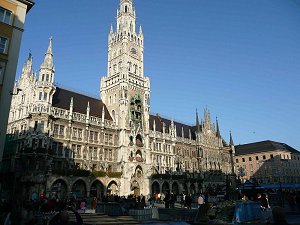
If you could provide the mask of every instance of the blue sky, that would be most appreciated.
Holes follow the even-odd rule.
[[[300,101],[300,0],[173,0],[133,0],[137,13],[137,25],[142,24],[144,36],[145,51],[144,58],[145,75],[151,78],[151,111],[188,124],[195,124],[195,112],[197,108],[202,118],[205,106],[210,110],[212,119],[218,118],[222,136],[228,141],[231,129],[235,144],[241,144],[265,140],[285,142],[300,151]],[[55,80],[64,86],[95,96],[99,96],[100,78],[107,73],[107,40],[110,24],[116,25],[115,18],[119,0],[75,0],[54,0],[48,1],[36,0],[36,4],[27,16],[20,53],[17,77],[20,75],[21,67],[28,56],[29,48],[33,55],[35,70],[38,70],[48,45],[49,37],[53,36],[54,61],[56,68]]]

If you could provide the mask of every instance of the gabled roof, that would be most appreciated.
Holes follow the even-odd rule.
[[[252,143],[241,145],[236,145],[235,148],[235,155],[243,155],[257,153],[274,151],[278,150],[282,150],[287,151],[293,153],[300,154],[300,152],[295,149],[284,143],[274,142],[276,141],[265,140],[267,141],[264,141]]]
[[[104,105],[105,115],[105,119],[108,120],[112,120],[110,114],[107,109],[106,105],[102,102],[102,100],[83,95],[75,92],[64,89],[57,87],[56,86],[56,91],[53,97],[52,106],[59,108],[70,110],[70,104],[72,96],[73,98],[73,111],[79,113],[86,114],[88,102],[89,102],[90,108],[90,116],[100,117],[101,119],[102,115],[102,110]]]
[[[161,117],[157,114],[158,115],[150,115],[150,119],[149,123],[150,127],[150,130],[154,130],[153,125],[155,120],[156,130],[162,132],[163,130],[163,123],[165,123],[165,132],[168,133],[170,132],[169,129],[170,126],[172,121]],[[182,129],[183,127],[184,138],[189,138],[189,130],[191,130],[191,136],[192,140],[195,140],[196,138],[195,132],[196,130],[196,126],[191,126],[181,123],[174,121],[174,125],[176,126],[176,130],[177,134],[176,134],[178,137],[182,137]]]

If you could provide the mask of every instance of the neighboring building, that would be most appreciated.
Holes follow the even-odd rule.
[[[11,95],[17,94],[20,90],[13,91],[16,73],[19,52],[24,25],[26,14],[32,7],[35,4],[29,0],[0,0],[0,163],[2,160],[6,133],[7,123],[7,118],[8,118],[11,100]]]
[[[170,190],[176,193],[184,192],[193,193],[210,188],[214,189],[224,187],[226,180],[226,175],[232,174],[233,166],[234,146],[231,138],[231,145],[227,145],[221,136],[218,123],[213,124],[208,110],[204,110],[204,120],[200,122],[196,111],[196,124],[192,126],[150,114],[150,79],[144,75],[144,38],[141,26],[136,34],[136,13],[131,0],[120,0],[120,7],[117,12],[117,30],[111,26],[108,38],[108,75],[101,78],[101,100],[87,96],[59,87],[54,83],[55,73],[52,49],[52,37],[38,75],[33,73],[32,64],[32,56],[30,55],[22,70],[22,74],[15,87],[15,92],[18,88],[23,90],[21,94],[13,97],[9,119],[7,148],[6,155],[7,168],[12,165],[21,181],[20,186],[26,197],[37,190],[62,196],[70,192],[83,196],[93,195],[98,196],[106,193],[123,195],[136,194],[146,194]],[[62,176],[74,168],[93,171],[93,176],[76,175],[72,176]]]
[[[235,146],[235,163],[237,176],[244,180],[253,180],[260,184],[280,183],[300,184],[300,152],[286,144],[268,140],[264,141]]]

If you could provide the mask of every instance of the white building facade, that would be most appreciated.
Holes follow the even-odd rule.
[[[55,85],[55,69],[52,50],[52,37],[38,74],[33,73],[33,62],[31,54],[22,69],[22,74],[14,88],[23,90],[21,94],[13,96],[7,132],[9,137],[7,143],[6,160],[11,160],[9,156],[14,155],[13,162],[7,163],[22,170],[22,181],[25,187],[23,191],[25,195],[35,190],[37,186],[26,186],[26,182],[32,184],[32,176],[37,177],[40,173],[40,180],[36,179],[36,183],[43,184],[42,191],[49,193],[60,192],[61,196],[71,191],[84,196],[98,196],[103,194],[134,195],[168,191],[194,193],[205,190],[208,186],[224,185],[225,179],[214,180],[207,174],[211,171],[225,175],[233,173],[234,146],[232,140],[228,146],[221,136],[217,119],[215,125],[211,120],[209,110],[204,110],[204,119],[200,121],[196,112],[196,124],[192,126],[162,117],[158,114],[154,115],[150,114],[150,78],[144,75],[144,38],[141,26],[136,32],[136,12],[133,6],[132,0],[120,0],[120,5],[117,11],[117,25],[115,30],[111,27],[108,37],[108,62],[107,75],[101,78],[100,90],[101,99],[93,98]],[[65,174],[61,172],[75,169],[93,171],[90,176]],[[170,180],[167,176],[174,176]]]

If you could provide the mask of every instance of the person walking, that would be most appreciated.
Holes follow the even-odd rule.
[[[165,208],[170,208],[171,196],[169,191],[167,191],[167,195],[166,193],[164,200],[165,204]]]
[[[97,203],[97,198],[95,197],[93,197],[93,199],[91,203],[91,207],[92,209],[96,209]]]
[[[185,204],[188,209],[191,209],[192,199],[191,195],[189,194],[187,194],[185,198]]]
[[[202,194],[199,194],[197,202],[198,202],[198,208],[202,207],[200,206],[204,204],[204,200]]]

